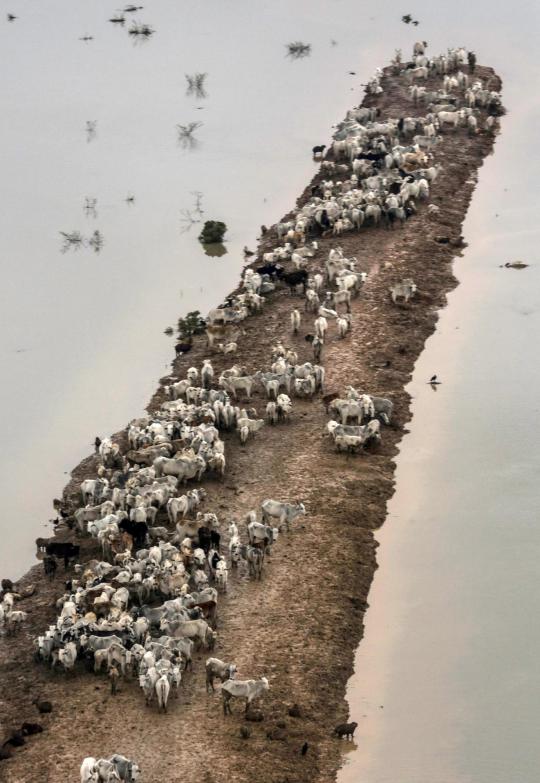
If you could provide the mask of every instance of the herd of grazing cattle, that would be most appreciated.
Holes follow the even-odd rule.
[[[319,238],[385,224],[388,228],[404,224],[428,198],[441,168],[431,163],[441,133],[464,127],[467,133],[492,132],[496,116],[502,111],[499,94],[474,77],[475,61],[463,48],[429,60],[423,43],[417,43],[411,63],[402,63],[398,52],[392,66],[393,75],[408,83],[411,106],[426,108],[419,116],[380,120],[376,108],[354,108],[338,128],[320,170],[335,179],[322,179],[291,221],[276,225],[278,244],[243,272],[242,292],[210,312],[204,322],[209,350],[235,355],[242,335],[239,323],[262,310],[267,297],[284,286],[304,298],[304,309],[294,305],[289,318],[292,335],[299,335],[304,318],[312,318],[313,328],[303,335],[312,361],[299,361],[298,351],[278,340],[273,346],[266,366],[253,373],[238,363],[216,376],[211,358],[188,370],[185,378],[171,377],[165,399],[153,414],[130,423],[127,450],[109,438],[96,442],[96,473],[81,483],[79,505],[64,503],[59,512],[77,536],[95,538],[94,558],[82,563],[79,542],[37,539],[46,574],[53,579],[59,560],[76,561],[63,595],[57,601],[58,618],[35,641],[35,659],[67,673],[85,665],[99,675],[105,668],[114,694],[120,678],[137,678],[146,703],[166,713],[171,692],[178,697],[183,678],[191,674],[195,650],[207,650],[206,685],[210,694],[219,679],[224,715],[231,713],[231,699],[244,699],[246,710],[270,688],[267,678],[237,679],[237,665],[211,656],[217,642],[218,603],[227,590],[230,573],[244,564],[250,577],[260,581],[268,555],[282,531],[290,532],[296,520],[307,513],[301,500],[267,498],[242,521],[231,520],[225,525],[214,512],[201,510],[208,498],[204,487],[185,487],[206,477],[222,478],[227,470],[226,442],[234,431],[244,447],[263,427],[280,425],[294,419],[294,400],[311,400],[320,394],[331,418],[326,431],[337,452],[358,453],[380,442],[382,429],[392,422],[392,400],[347,385],[342,394],[326,394],[323,355],[330,339],[344,340],[354,327],[350,305],[366,283],[366,273],[358,270],[358,261],[335,246],[322,260]],[[117,754],[109,759],[85,758],[81,768],[81,783],[138,780],[138,764]],[[0,623],[10,635],[19,632],[27,613],[15,609],[16,592],[4,589],[0,609]],[[406,306],[417,290],[415,282],[405,278],[390,287],[391,302]],[[372,96],[385,89],[381,71],[367,86]],[[352,736],[356,723],[337,727],[337,735]],[[442,88],[429,90],[418,82],[439,79]],[[264,414],[252,406],[253,396],[263,399]],[[436,215],[439,208],[428,204],[428,213]],[[314,151],[322,156],[323,144]]]

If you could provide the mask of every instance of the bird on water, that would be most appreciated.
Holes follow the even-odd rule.
[[[434,385],[439,385],[441,382],[438,380],[437,375],[433,375],[429,381],[429,384]]]

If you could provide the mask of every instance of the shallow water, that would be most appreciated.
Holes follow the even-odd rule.
[[[538,262],[539,231],[535,217],[539,172],[537,155],[530,159],[540,116],[539,99],[524,89],[524,83],[533,83],[539,75],[538,51],[527,46],[532,30],[539,31],[539,16],[530,4],[521,4],[522,14],[507,11],[496,23],[498,46],[478,47],[481,61],[494,65],[504,81],[504,98],[508,111],[493,155],[483,166],[464,231],[469,247],[455,267],[461,285],[449,296],[449,304],[418,362],[409,390],[413,397],[413,419],[397,460],[396,493],[389,505],[388,521],[379,533],[378,568],[369,600],[365,636],[357,653],[355,671],[348,688],[351,717],[359,723],[355,745],[338,777],[339,783],[500,783],[537,781],[540,758],[536,732],[540,716],[540,688],[538,676],[538,563],[540,552],[537,479],[540,463],[538,443],[540,370],[536,358],[540,336],[540,266]],[[519,259],[532,265],[523,271],[499,268],[500,264]],[[443,382],[434,392],[426,382],[435,372]],[[512,58],[512,43],[523,41],[521,59]],[[460,21],[466,29],[470,11],[463,5]]]

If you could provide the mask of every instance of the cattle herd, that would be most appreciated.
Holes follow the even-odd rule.
[[[99,557],[80,563],[80,543],[38,539],[46,575],[54,576],[58,559],[75,562],[65,593],[57,601],[58,618],[34,641],[37,661],[68,673],[83,664],[99,675],[105,668],[114,694],[120,677],[137,679],[146,703],[166,713],[170,694],[178,696],[183,678],[191,675],[194,649],[212,652],[216,644],[219,600],[226,592],[230,573],[244,564],[251,578],[261,580],[267,556],[282,530],[287,532],[307,510],[301,501],[266,499],[243,520],[220,520],[214,512],[204,509],[208,493],[201,487],[186,489],[187,482],[199,483],[209,474],[220,480],[226,471],[225,439],[234,431],[244,447],[264,427],[287,423],[293,415],[293,400],[321,395],[330,418],[326,430],[337,451],[353,454],[380,443],[382,428],[392,423],[392,401],[348,386],[341,395],[325,393],[324,348],[335,329],[335,338],[344,340],[352,328],[351,299],[358,296],[366,279],[355,258],[346,258],[340,246],[332,249],[324,260],[317,262],[321,234],[337,236],[383,222],[389,227],[402,223],[417,210],[417,201],[427,200],[440,168],[431,165],[432,151],[444,130],[465,127],[467,133],[490,132],[501,109],[500,95],[474,77],[475,57],[459,48],[431,60],[425,55],[425,43],[416,43],[411,63],[402,63],[399,51],[391,67],[408,82],[411,106],[426,105],[423,116],[380,120],[376,109],[362,107],[347,113],[321,166],[323,177],[291,221],[277,224],[277,245],[244,271],[241,292],[208,314],[205,324],[209,350],[235,355],[242,335],[241,321],[261,311],[267,296],[283,284],[304,298],[304,308],[294,307],[289,318],[292,334],[298,334],[303,318],[313,318],[313,330],[304,335],[312,361],[299,362],[298,352],[277,340],[268,357],[268,366],[251,373],[238,363],[216,376],[210,359],[188,370],[185,378],[171,377],[158,411],[130,423],[126,449],[108,437],[96,445],[96,474],[82,482],[78,508],[65,502],[60,512],[77,537],[94,537]],[[213,693],[215,680],[220,680],[224,715],[231,711],[231,699],[244,699],[246,710],[269,689],[267,678],[237,680],[237,665],[210,656],[206,662],[206,689]],[[138,764],[116,754],[109,759],[85,758],[81,767],[81,783],[138,779]],[[5,591],[0,606],[0,624],[15,634],[27,617],[15,609],[13,592]],[[417,289],[414,281],[396,281],[390,291],[391,302],[407,304]],[[367,85],[370,95],[383,91],[382,71]],[[436,75],[442,88],[429,91],[418,83]],[[253,395],[264,400],[260,418],[252,404]],[[357,725],[345,724],[347,737]]]

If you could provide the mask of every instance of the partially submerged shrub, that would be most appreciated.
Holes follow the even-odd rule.
[[[292,57],[293,59],[297,59],[308,56],[311,52],[311,44],[306,44],[300,41],[295,41],[287,44],[288,55]]]
[[[202,230],[199,236],[199,241],[204,244],[222,243],[227,229],[226,223],[219,221],[206,221]]]
[[[198,310],[187,313],[186,317],[178,319],[178,332],[180,338],[185,339],[195,334],[201,333],[204,331],[205,321]]]

